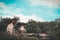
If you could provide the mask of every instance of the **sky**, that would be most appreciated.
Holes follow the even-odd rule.
[[[16,16],[20,18],[20,20],[18,21],[24,22],[28,22],[29,19],[32,19],[36,21],[42,21],[40,22],[48,21],[52,21],[58,18],[60,18],[60,0],[0,0],[0,17],[9,17],[13,18],[11,17]]]

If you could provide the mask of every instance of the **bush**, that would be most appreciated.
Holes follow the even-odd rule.
[[[36,37],[30,37],[26,35],[20,35],[18,38],[18,40],[38,40],[38,38]]]

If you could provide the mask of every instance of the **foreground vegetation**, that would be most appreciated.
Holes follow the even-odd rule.
[[[26,24],[25,27],[27,31],[27,33],[33,33],[37,34],[41,33],[45,33],[49,35],[53,35],[53,40],[60,40],[60,19],[57,19],[53,21],[47,22],[49,21],[45,22],[37,22],[31,19],[32,20],[28,20],[30,21],[24,24]],[[39,38],[35,36],[30,36],[19,34],[17,35],[19,36],[10,35],[10,34],[6,32],[7,25],[8,25],[10,20],[12,19],[10,18],[0,18],[0,40],[39,40]],[[14,29],[16,29],[17,31],[18,26],[16,25],[14,25]],[[18,22],[17,21],[17,23],[18,23]],[[20,23],[20,22],[19,21],[19,23]]]

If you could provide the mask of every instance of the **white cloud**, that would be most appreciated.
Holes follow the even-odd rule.
[[[11,11],[10,11],[8,6],[7,6],[2,2],[0,2],[0,8],[4,9],[2,10],[0,10],[1,13],[8,14],[13,12]]]
[[[22,11],[25,11],[25,9],[21,9],[17,8],[16,10],[14,9],[16,11],[10,10],[14,8],[10,7],[9,7],[4,4],[5,3],[0,3],[0,7],[4,9],[2,10],[0,10],[1,13],[7,14],[9,15],[4,15],[3,18],[8,17],[13,18],[13,16],[16,16],[20,18],[20,20],[18,21],[22,22],[26,22],[24,23],[28,22],[29,19],[32,19],[36,21],[42,21],[40,22],[46,21],[41,18],[39,19],[40,18],[36,18],[38,17],[34,14],[30,16],[26,16],[22,14]]]
[[[24,23],[28,22],[28,20],[32,19],[38,22],[39,21],[43,22],[47,20],[43,20],[42,18],[38,19],[36,15],[26,16],[22,14],[13,14],[16,16],[20,18],[20,20],[18,21],[22,22],[26,22]]]
[[[57,7],[60,2],[60,0],[29,0],[29,1],[32,6],[40,5],[52,7]]]
[[[23,12],[25,9],[23,8],[24,9],[20,8],[16,8],[5,5],[3,2],[0,2],[0,8],[4,9],[2,10],[0,10],[0,14],[1,13],[12,15],[14,14]]]

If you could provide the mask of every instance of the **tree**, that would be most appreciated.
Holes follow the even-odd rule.
[[[34,30],[34,32],[38,34],[41,33],[41,29],[38,27],[37,26]]]
[[[33,20],[29,20],[28,24],[27,22],[27,27],[26,28],[28,33],[33,33],[34,32],[34,28],[37,27],[37,22]]]
[[[2,21],[0,23],[0,31],[6,31],[7,25],[9,24],[10,20],[10,18],[2,18]]]

